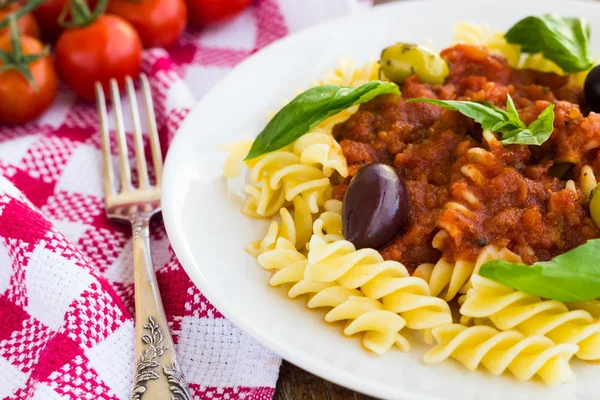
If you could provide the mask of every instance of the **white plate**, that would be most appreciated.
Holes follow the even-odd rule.
[[[169,151],[164,172],[163,198],[164,220],[174,249],[189,276],[205,295],[226,317],[249,335],[296,365],[333,382],[376,397],[395,399],[476,399],[547,400],[598,399],[600,395],[600,367],[574,361],[578,382],[550,389],[537,382],[520,383],[510,376],[494,377],[483,370],[472,373],[453,361],[434,366],[426,366],[420,362],[424,349],[418,348],[408,355],[394,349],[384,356],[374,356],[363,349],[357,339],[343,337],[340,326],[325,324],[320,313],[306,308],[303,301],[287,299],[283,290],[272,288],[267,283],[270,275],[242,250],[247,242],[261,238],[266,230],[266,222],[251,220],[240,213],[242,202],[240,182],[229,183],[220,175],[224,155],[216,151],[217,146],[245,138],[254,138],[266,122],[266,110],[279,108],[282,97],[293,97],[294,89],[306,87],[311,79],[320,77],[324,70],[333,67],[340,56],[349,56],[361,62],[378,56],[382,48],[397,41],[423,43],[431,40],[434,48],[441,49],[450,44],[454,24],[463,20],[489,24],[492,29],[506,29],[524,16],[556,12],[565,16],[586,16],[591,24],[595,56],[600,54],[600,6],[589,3],[569,3],[544,0],[462,1],[404,2],[378,7],[368,13],[341,19],[310,29],[277,42],[242,63],[210,91],[192,111],[182,125]]]

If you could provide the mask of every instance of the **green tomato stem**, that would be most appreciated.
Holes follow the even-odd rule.
[[[32,0],[28,1],[26,5],[20,8],[14,12],[10,14],[0,22],[0,28],[6,28],[9,24],[9,16],[14,15],[17,20],[26,14],[30,12],[46,1],[47,0]],[[3,2],[2,7],[3,7],[11,3],[17,1],[8,1],[4,3]]]
[[[13,69],[17,70],[27,80],[34,90],[39,90],[30,69],[29,64],[49,54],[49,48],[47,45],[42,52],[34,54],[29,54],[25,55],[23,51],[20,35],[17,24],[17,17],[13,12],[8,18],[10,29],[11,52],[0,51],[0,59],[5,63],[0,69],[0,73]]]
[[[93,11],[90,10],[85,0],[70,0],[68,5],[63,9],[59,17],[58,21],[61,26],[68,29],[71,28],[80,28],[93,24],[105,11],[108,4],[108,0],[99,0],[96,5]],[[71,17],[69,21],[66,20],[70,12]]]

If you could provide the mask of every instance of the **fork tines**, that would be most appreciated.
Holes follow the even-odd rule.
[[[132,184],[124,122],[118,83],[115,79],[110,79],[110,88],[116,131],[116,140],[119,158],[120,182],[120,190],[116,188],[112,162],[108,116],[103,87],[98,81],[95,85],[97,105],[100,125],[101,143],[105,179],[104,183],[107,207],[111,204],[111,199],[119,194],[135,191],[144,190],[152,191],[160,188],[162,169],[162,157],[156,124],[150,87],[147,76],[141,73],[140,78],[148,125],[148,132],[154,170],[156,178],[156,184],[152,185],[149,178],[144,149],[138,104],[132,77],[126,76],[125,85],[131,113],[132,129],[136,163],[138,174],[138,187],[134,188]]]

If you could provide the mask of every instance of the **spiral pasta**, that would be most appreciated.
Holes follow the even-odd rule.
[[[317,212],[327,199],[332,185],[321,169],[313,165],[306,165],[301,163],[301,157],[292,152],[284,151],[276,151],[262,156],[256,163],[251,171],[251,179],[256,184],[255,188],[261,191],[261,201],[257,202],[257,207],[253,211],[260,216],[267,217],[271,216],[279,210],[277,209],[272,213],[268,211],[266,207],[260,207],[264,204],[270,204],[262,193],[268,193],[268,198],[284,197],[285,201],[291,201],[297,196],[302,196],[313,214]]]
[[[343,240],[344,238],[342,230],[342,216],[341,218],[342,203],[337,200],[330,200],[325,203],[324,208],[325,211],[315,221],[313,225],[313,235],[319,237],[327,243]]]
[[[262,240],[255,241],[246,246],[247,252],[255,257],[269,250],[273,249],[278,238],[282,237],[294,244],[297,249],[302,249],[306,244],[310,238],[313,221],[312,215],[301,197],[296,197],[293,201],[294,208],[293,212],[293,216],[287,208],[282,208],[279,210],[280,218],[280,222],[276,221],[271,221],[268,231]]]
[[[564,303],[554,300],[543,300],[538,297],[513,289],[491,280],[474,274],[471,279],[473,287],[467,292],[466,298],[460,309],[461,314],[470,317],[482,317],[489,318],[498,329],[503,330],[515,329],[526,335],[545,335],[556,343],[578,344],[579,348],[576,357],[586,360],[600,360],[600,321],[595,321],[591,314],[583,310],[577,310],[569,311]]]
[[[518,255],[505,248],[501,249],[493,245],[488,245],[483,249],[474,263],[462,260],[458,260],[453,263],[441,258],[436,264],[426,263],[418,266],[413,275],[421,278],[428,282],[432,296],[437,296],[449,301],[456,297],[460,293],[466,293],[470,286],[470,279],[472,275],[477,273],[479,269],[485,262],[493,260],[503,260],[514,263],[523,261]],[[434,247],[441,248],[441,246],[436,247],[435,241],[440,239],[440,233],[447,234],[443,230],[434,237]]]
[[[435,264],[428,263],[419,265],[413,275],[421,278],[429,283],[430,292],[432,296],[438,296],[446,301],[450,301],[458,294],[461,289],[468,281],[475,268],[475,264],[467,261],[460,260],[453,263],[442,258]]]
[[[348,241],[340,240],[329,243],[317,235],[313,235],[310,241],[308,257],[309,261],[305,273],[305,278],[321,282],[337,282],[343,287],[354,289],[359,288],[367,297],[381,300],[385,309],[401,315],[406,321],[406,325],[412,329],[425,329],[449,323],[452,321],[448,304],[443,300],[430,296],[428,284],[418,277],[411,277],[406,269],[401,263],[394,261],[384,261],[381,255],[374,249],[364,249],[356,250],[353,244]]]
[[[337,68],[334,69],[325,73],[322,80],[318,80],[313,82],[312,86],[327,85],[332,85],[351,86],[355,87],[360,86],[370,81],[377,80],[379,77],[379,63],[374,60],[369,61],[362,66],[358,66],[352,59],[346,58],[341,58],[338,62]]]
[[[564,75],[564,73],[560,67],[553,62],[549,60],[545,59],[541,53],[538,53],[529,55],[525,58],[521,64],[521,68],[532,69],[544,72],[550,72],[555,73],[560,75]]]
[[[450,357],[454,358],[473,372],[480,364],[494,375],[499,375],[508,369],[519,381],[527,381],[537,374],[547,385],[555,385],[569,381],[573,376],[573,372],[570,367],[568,361],[577,352],[578,346],[571,344],[555,344],[549,339],[543,336],[525,336],[521,333],[513,330],[501,332],[488,326],[480,326],[468,327],[458,324],[450,324],[432,329],[432,334],[438,344],[424,355],[424,362],[428,364],[438,363]]]
[[[382,354],[388,351],[394,345],[404,351],[410,351],[410,344],[399,332],[406,324],[403,318],[397,314],[384,309],[383,305],[379,301],[365,297],[359,290],[341,287],[334,282],[319,282],[305,278],[305,271],[307,263],[306,257],[296,250],[295,246],[288,240],[284,238],[279,238],[274,248],[265,252],[258,256],[258,262],[263,268],[276,271],[268,283],[273,286],[292,284],[288,292],[290,299],[303,295],[311,295],[307,303],[308,308],[328,307],[332,308],[325,316],[325,322],[348,321],[343,334],[352,335],[363,332],[363,346],[377,354]]]
[[[485,25],[479,25],[468,22],[462,22],[455,25],[454,32],[454,43],[460,43],[485,46],[506,58],[511,66],[516,68],[520,66],[521,53],[520,46],[507,43],[502,32],[490,32],[489,28]]]
[[[599,319],[600,317],[600,300],[590,300],[592,301],[580,302],[571,302],[565,303],[567,307],[571,310],[584,310],[591,314],[594,318]]]

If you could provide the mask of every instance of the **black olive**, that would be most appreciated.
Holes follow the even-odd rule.
[[[379,163],[374,163],[361,168],[350,183],[343,200],[343,229],[345,238],[359,248],[370,248],[379,249],[391,242],[402,229],[408,213],[408,193],[405,183],[392,167]]]
[[[584,87],[584,91],[586,102],[592,111],[596,112],[600,112],[600,64],[591,69],[587,76],[585,80]]]

